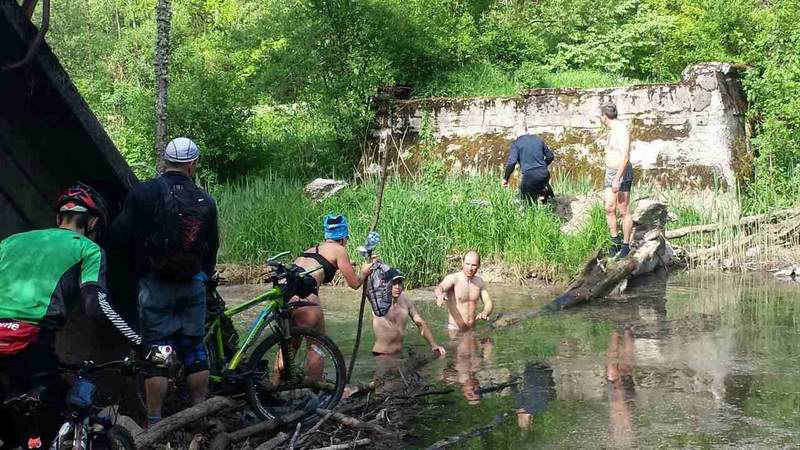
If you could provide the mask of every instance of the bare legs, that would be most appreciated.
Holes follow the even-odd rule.
[[[621,217],[623,231],[622,244],[629,244],[632,236],[633,226],[632,216],[629,208],[630,192],[621,192],[614,193],[611,188],[606,188],[604,192],[604,203],[608,228],[612,238],[618,236],[617,211]]]

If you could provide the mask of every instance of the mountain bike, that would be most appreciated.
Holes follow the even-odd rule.
[[[341,352],[330,338],[313,329],[293,325],[291,313],[298,308],[319,306],[306,300],[289,301],[296,295],[304,299],[316,286],[316,281],[309,275],[322,267],[307,270],[292,264],[287,266],[277,261],[290,253],[284,252],[269,259],[267,264],[272,270],[270,278],[273,285],[271,289],[237,306],[226,308],[224,301],[216,290],[216,279],[207,287],[210,298],[204,342],[207,350],[210,374],[210,388],[213,393],[225,395],[245,394],[254,413],[260,420],[268,420],[287,413],[305,409],[308,413],[306,421],[313,420],[317,408],[331,409],[336,406],[341,398],[346,382],[346,366]],[[232,324],[232,317],[263,303],[263,307],[240,340]],[[271,332],[262,339],[262,335],[269,326]]]
[[[64,421],[50,446],[50,450],[135,450],[134,440],[127,429],[115,424],[114,418],[100,415],[102,409],[95,405],[96,386],[88,374],[102,370],[115,368],[130,372],[136,371],[136,363],[128,358],[121,360],[99,364],[89,361],[78,364],[59,363],[59,369],[75,374],[75,382],[67,395],[66,406],[63,415]],[[40,388],[4,401],[4,407],[16,413],[27,426],[28,443],[26,448],[38,448],[42,445],[36,420],[36,413],[42,405],[41,396],[44,389]]]

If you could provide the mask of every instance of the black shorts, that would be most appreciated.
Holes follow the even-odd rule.
[[[37,342],[31,344],[19,353],[8,356],[0,356],[0,425],[0,437],[8,447],[2,448],[13,448],[17,445],[22,444],[27,437],[21,434],[27,432],[25,418],[3,408],[1,401],[27,393],[36,388],[41,387],[45,388],[40,397],[43,404],[38,418],[39,431],[46,446],[57,430],[66,389],[59,383],[58,366],[59,360],[52,346]]]
[[[195,279],[180,281],[166,280],[150,276],[139,280],[138,306],[144,344],[150,345],[168,337],[179,335],[190,337],[202,337],[205,332],[206,306],[206,297],[205,286],[203,282]]]
[[[537,169],[523,173],[522,180],[520,187],[520,195],[523,200],[532,202],[536,202],[541,199],[545,201],[552,196],[552,192],[549,186],[550,175],[548,169]]]

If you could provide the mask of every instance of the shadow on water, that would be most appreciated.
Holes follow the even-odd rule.
[[[506,420],[492,431],[463,443],[461,448],[696,448],[729,447],[771,448],[800,446],[800,303],[800,292],[795,285],[784,284],[766,276],[692,273],[672,275],[659,274],[631,283],[625,293],[568,312],[540,317],[490,334],[483,330],[451,337],[445,327],[446,312],[433,304],[430,289],[409,291],[440,343],[445,343],[449,355],[425,368],[423,375],[433,384],[454,386],[452,395],[427,398],[427,409],[413,420],[414,446],[424,447],[440,439],[490,423],[498,415],[507,414]],[[325,290],[326,328],[347,356],[351,351],[358,303],[357,295],[345,290]],[[554,293],[512,285],[494,285],[489,288],[502,312],[542,306],[555,297]],[[372,342],[371,330],[366,329],[355,377],[364,380],[372,378],[376,365],[369,353]],[[425,342],[410,328],[406,338],[407,346],[417,352],[429,351]]]

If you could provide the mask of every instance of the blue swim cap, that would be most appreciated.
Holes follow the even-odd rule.
[[[340,240],[349,237],[349,230],[346,216],[340,214],[336,215],[328,214],[323,219],[324,239],[335,240]]]

